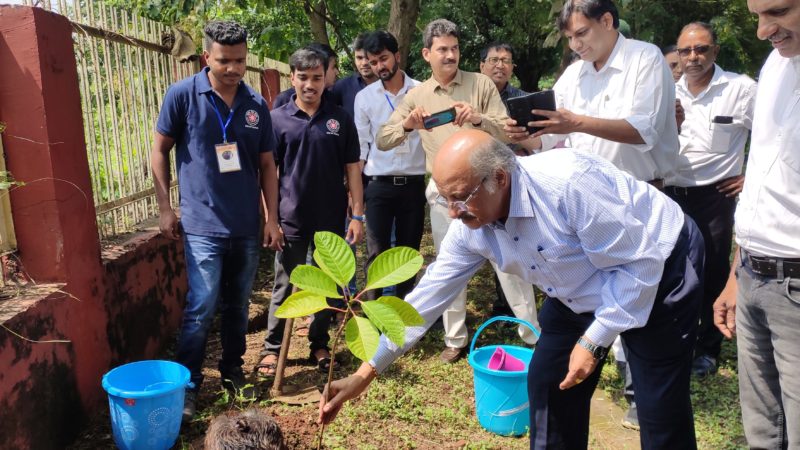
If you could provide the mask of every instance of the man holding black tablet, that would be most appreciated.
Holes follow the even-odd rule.
[[[652,44],[626,38],[619,33],[619,14],[612,0],[567,0],[557,21],[558,27],[580,59],[569,66],[555,85],[557,111],[536,111],[547,119],[532,123],[545,129],[534,134],[534,148],[549,150],[567,139],[568,147],[590,152],[605,158],[622,170],[640,180],[649,182],[660,189],[664,186],[663,180],[672,174],[678,153],[679,143],[675,113],[675,87],[670,70],[660,50]],[[508,127],[509,136],[516,140],[523,140],[528,133],[518,127]]]
[[[439,148],[453,134],[464,127],[480,129],[501,140],[508,141],[503,128],[508,116],[496,87],[491,79],[482,74],[461,71],[458,66],[460,54],[459,49],[459,33],[455,24],[445,19],[438,19],[429,23],[424,30],[422,56],[432,67],[432,77],[410,91],[378,132],[376,144],[379,150],[389,150],[403,143],[415,129],[420,129],[419,135],[426,154],[426,170],[430,173],[433,168],[433,160]],[[468,333],[465,325],[466,311],[466,289],[458,294],[456,299],[443,315],[446,348],[441,355],[442,362],[451,363],[463,356],[468,342]],[[439,193],[432,182],[427,186],[426,195],[429,202],[432,233],[437,253],[451,221],[447,208],[433,202]],[[518,292],[532,287],[517,276],[497,272],[508,298],[521,296]],[[451,121],[440,119],[436,127],[425,129],[425,119],[451,108],[456,109]],[[527,328],[522,338],[531,343],[535,342],[535,338]],[[518,316],[531,317],[533,312],[514,311]]]

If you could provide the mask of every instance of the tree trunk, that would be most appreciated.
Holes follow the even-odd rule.
[[[314,41],[328,45],[330,45],[330,41],[328,36],[325,17],[327,13],[325,4],[323,0],[304,0],[304,9],[308,17],[312,34]]]
[[[420,0],[392,0],[388,26],[388,31],[394,35],[398,42],[400,57],[401,57],[400,66],[404,71],[407,66],[411,39],[414,33],[417,19],[419,15],[420,7]]]

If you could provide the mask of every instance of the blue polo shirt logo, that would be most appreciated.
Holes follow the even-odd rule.
[[[258,129],[259,117],[258,112],[250,108],[245,114],[246,128],[253,128]]]
[[[326,122],[326,126],[328,130],[327,134],[337,136],[339,136],[340,124],[336,119],[330,119]]]

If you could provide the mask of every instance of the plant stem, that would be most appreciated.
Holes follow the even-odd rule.
[[[349,302],[346,302],[347,311],[344,311],[345,316],[339,325],[335,335],[331,351],[331,358],[329,366],[328,378],[324,392],[330,393],[330,388],[333,378],[333,371],[335,363],[335,356],[338,343],[343,332],[349,316],[355,315],[350,307]],[[320,429],[318,441],[317,450],[322,450],[323,437],[325,428],[325,423],[323,422]]]

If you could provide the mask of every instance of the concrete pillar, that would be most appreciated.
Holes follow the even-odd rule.
[[[72,40],[72,27],[65,17],[37,8],[0,5],[0,120],[8,126],[3,136],[7,167],[17,180],[25,182],[26,186],[11,192],[12,211],[20,257],[25,271],[36,282],[60,282],[69,280],[71,270],[85,270],[86,264],[99,264],[99,243],[86,150],[78,80]]]

